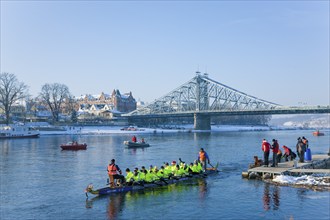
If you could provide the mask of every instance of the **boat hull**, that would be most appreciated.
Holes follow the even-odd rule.
[[[29,126],[23,125],[9,125],[7,126],[1,126],[0,129],[0,139],[6,139],[25,138],[35,138],[39,137],[40,133],[39,131],[34,129]]]
[[[133,191],[137,191],[147,189],[157,188],[163,186],[174,184],[176,183],[189,181],[207,177],[208,175],[212,175],[218,173],[217,167],[214,168],[210,168],[205,172],[200,174],[178,178],[177,179],[173,178],[169,179],[165,179],[165,181],[158,181],[154,183],[148,183],[141,185],[126,186],[120,187],[109,187],[109,186],[94,190],[92,185],[89,185],[86,189],[86,197],[88,193],[99,196],[106,195],[128,192]]]
[[[324,136],[324,133],[318,132],[313,132],[313,135],[316,136]]]
[[[145,147],[149,147],[151,146],[147,143],[136,142],[128,141],[124,141],[124,144],[129,148],[140,148],[138,147],[142,148]]]
[[[9,139],[24,138],[37,138],[41,135],[39,134],[19,134],[15,135],[0,135],[0,139]]]
[[[63,149],[61,150],[86,150],[87,148],[87,144],[78,144],[74,145],[63,145],[59,146]]]

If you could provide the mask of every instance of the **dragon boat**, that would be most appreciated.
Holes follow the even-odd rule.
[[[160,180],[150,183],[138,184],[130,186],[114,187],[107,186],[105,187],[94,190],[94,188],[92,184],[90,184],[86,187],[85,191],[86,197],[88,197],[88,193],[94,195],[99,196],[108,195],[133,191],[138,191],[146,189],[151,189],[160,187],[177,183],[182,182],[184,182],[194,180],[201,178],[206,178],[207,176],[216,174],[220,171],[217,169],[219,164],[217,163],[214,167],[210,168],[206,168],[208,169],[206,171],[199,174],[195,174],[187,176],[179,177],[173,177],[169,179]]]

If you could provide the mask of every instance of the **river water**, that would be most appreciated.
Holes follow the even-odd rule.
[[[330,197],[329,192],[319,192],[303,189],[280,186],[270,185],[258,180],[248,180],[240,178],[242,171],[246,171],[249,163],[253,162],[253,155],[261,156],[261,141],[264,137],[269,140],[278,139],[280,146],[286,145],[294,149],[297,137],[302,136],[308,137],[312,154],[321,154],[327,153],[330,145],[328,130],[323,137],[312,137],[312,130],[282,130],[278,131],[243,131],[200,133],[162,133],[137,135],[138,138],[144,137],[152,147],[141,149],[126,149],[122,142],[131,138],[131,134],[80,135],[75,137],[79,142],[85,142],[89,145],[86,151],[62,151],[59,146],[63,143],[69,141],[74,137],[68,135],[49,135],[34,139],[0,140],[1,207],[0,212],[0,219],[262,219],[330,219]],[[93,183],[94,188],[105,187],[107,176],[107,165],[111,159],[115,158],[118,165],[122,169],[153,165],[159,166],[165,162],[181,159],[189,163],[196,159],[201,146],[209,153],[212,166],[219,162],[220,173],[202,180],[163,187],[159,189],[86,199],[84,190],[88,184]]]

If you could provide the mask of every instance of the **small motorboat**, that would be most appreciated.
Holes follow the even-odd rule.
[[[124,141],[124,143],[127,147],[132,148],[145,147],[149,147],[150,145],[148,143],[144,142],[138,142],[128,141]]]
[[[78,142],[74,141],[73,142],[69,142],[65,144],[60,145],[60,146],[62,149],[63,150],[86,150],[87,146],[87,144],[86,143],[80,144]]]
[[[313,135],[316,136],[324,136],[324,133],[320,132],[319,131],[318,129],[317,131],[313,132]]]

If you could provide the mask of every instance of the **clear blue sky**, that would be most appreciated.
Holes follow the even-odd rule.
[[[159,98],[193,78],[196,70],[209,73],[210,78],[241,91],[259,98],[284,105],[295,106],[304,103],[308,105],[329,105],[329,1],[162,1],[156,2],[148,1],[7,1],[1,0],[1,71],[15,74],[19,80],[28,85],[33,96],[39,93],[43,84],[56,82],[67,85],[73,95],[111,93],[113,89],[118,89],[122,92],[132,91],[134,98],[149,102]]]

